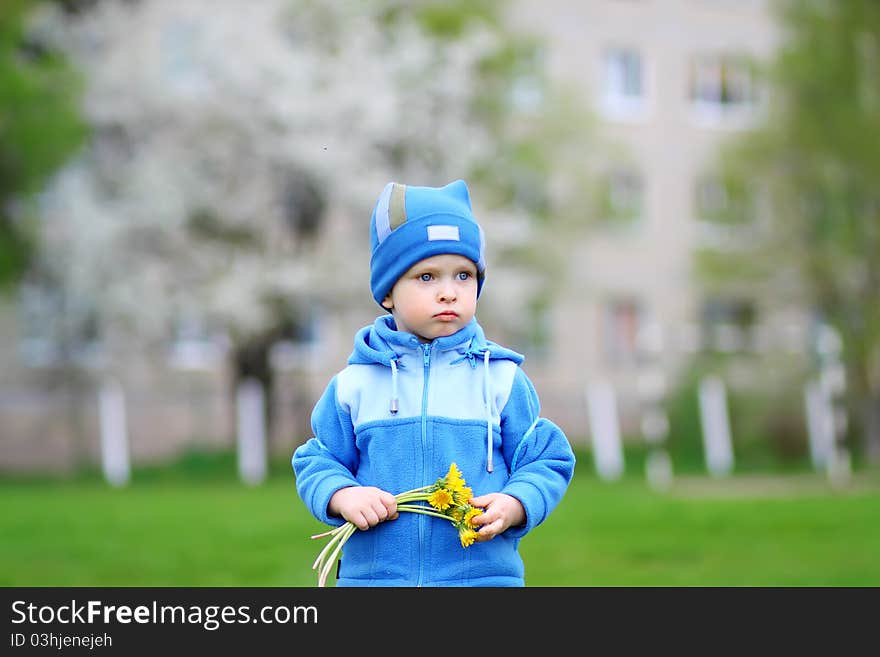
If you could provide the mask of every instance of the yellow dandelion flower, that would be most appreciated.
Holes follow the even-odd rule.
[[[472,489],[466,486],[464,478],[455,463],[451,463],[448,471],[444,477],[439,478],[432,484],[401,492],[395,496],[399,504],[398,510],[402,512],[420,513],[449,520],[458,532],[462,547],[468,547],[479,539],[477,527],[473,522],[474,518],[483,513],[483,509],[472,506],[469,502],[473,495]],[[319,572],[318,587],[325,586],[333,564],[338,562],[343,546],[358,528],[349,521],[330,530],[313,535],[313,539],[330,537],[327,543],[318,555],[312,567]],[[424,506],[425,501],[431,506]]]
[[[441,488],[432,493],[427,500],[431,506],[441,511],[445,510],[451,506],[453,502],[453,496],[448,490]]]
[[[455,505],[446,512],[454,521],[459,522],[463,520],[466,511],[466,507],[459,505]]]
[[[473,492],[471,488],[466,486],[462,486],[459,490],[455,490],[454,493],[457,502],[461,504],[468,504],[469,500],[473,497]]]
[[[465,483],[462,475],[456,464],[452,462],[445,478],[447,488],[453,491],[457,491],[464,487]]]
[[[472,522],[473,518],[483,513],[482,509],[474,507],[470,507],[465,513],[463,518],[463,522],[469,527],[475,527],[474,523]]]
[[[468,547],[476,541],[477,532],[471,529],[464,529],[459,532],[460,540],[462,547]]]

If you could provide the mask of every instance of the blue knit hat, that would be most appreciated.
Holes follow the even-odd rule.
[[[457,254],[470,258],[477,266],[478,297],[485,277],[485,241],[483,232],[472,213],[468,189],[464,180],[457,180],[442,187],[422,187],[390,182],[384,188],[372,212],[370,231],[371,239],[371,289],[373,297],[380,305],[400,277],[418,261],[440,254]]]

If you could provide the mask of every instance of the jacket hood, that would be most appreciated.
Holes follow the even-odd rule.
[[[403,353],[419,348],[419,340],[414,334],[398,331],[392,315],[387,314],[377,317],[372,325],[365,326],[356,333],[353,350],[348,360],[348,364],[379,364],[391,367],[391,362],[398,360]],[[466,358],[483,357],[488,349],[490,360],[507,359],[519,365],[523,362],[524,356],[512,350],[486,339],[484,331],[474,317],[468,324],[452,335],[437,338],[432,342],[441,350],[454,349]]]

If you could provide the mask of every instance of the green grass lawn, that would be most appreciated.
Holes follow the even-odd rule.
[[[566,497],[549,519],[521,542],[528,586],[880,586],[880,472],[860,473],[846,489],[832,489],[823,477],[806,473],[779,475],[740,475],[721,481],[694,475],[677,479],[670,491],[654,492],[635,474],[616,482],[603,482],[586,466],[580,467]],[[296,495],[293,478],[280,473],[258,487],[247,487],[228,476],[136,476],[129,488],[112,489],[93,476],[66,481],[0,481],[0,586],[315,586],[317,576],[309,567],[323,544],[308,537],[326,528],[310,517]]]

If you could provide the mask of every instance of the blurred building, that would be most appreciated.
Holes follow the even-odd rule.
[[[553,76],[589,99],[607,149],[600,173],[600,217],[594,207],[584,208],[584,222],[592,224],[587,238],[575,246],[556,302],[543,319],[547,344],[531,352],[528,345],[513,345],[528,352],[525,367],[539,389],[544,414],[556,420],[576,443],[588,435],[586,388],[591,382],[608,382],[617,390],[625,433],[629,431],[644,386],[667,387],[695,351],[706,347],[729,351],[757,349],[762,336],[754,322],[759,310],[748,294],[707,294],[693,275],[692,254],[699,247],[729,248],[748,236],[747,230],[724,232],[707,219],[730,201],[713,168],[718,145],[758,118],[766,91],[758,85],[754,65],[771,57],[778,37],[767,0],[521,0],[511,5],[510,19],[517,27],[546,36],[545,63]],[[25,297],[20,304],[0,308],[0,469],[63,468],[98,455],[98,395],[102,379],[100,353],[89,352],[89,336],[81,336],[60,356],[52,334],[29,316],[44,300]],[[132,354],[125,382],[130,437],[135,460],[161,459],[186,448],[231,444],[236,432],[228,363],[222,349],[195,328],[162,354]],[[275,351],[277,410],[273,445],[282,453],[307,437],[309,409],[326,382],[350,352],[352,334],[363,323],[361,312],[328,319],[300,343],[286,342]],[[324,354],[318,366],[313,354]]]
[[[639,384],[650,385],[645,378],[658,369],[667,375],[666,386],[697,349],[708,348],[730,351],[758,349],[761,337],[754,300],[740,290],[727,295],[707,294],[693,274],[693,255],[697,248],[735,248],[738,240],[748,239],[748,226],[726,232],[708,219],[730,200],[716,174],[714,158],[720,144],[743,130],[760,116],[767,90],[760,88],[754,68],[770,60],[778,37],[769,0],[552,0],[519,2],[513,18],[518,26],[546,35],[545,62],[552,75],[581,91],[590,101],[609,151],[600,173],[602,202],[597,217],[585,208],[583,220],[594,224],[589,237],[576,247],[562,298],[547,321],[552,330],[552,348],[540,364],[527,363],[541,388],[546,411],[559,419],[573,437],[583,436],[587,425],[584,386],[591,381],[607,381],[615,386],[625,426],[638,399]]]

